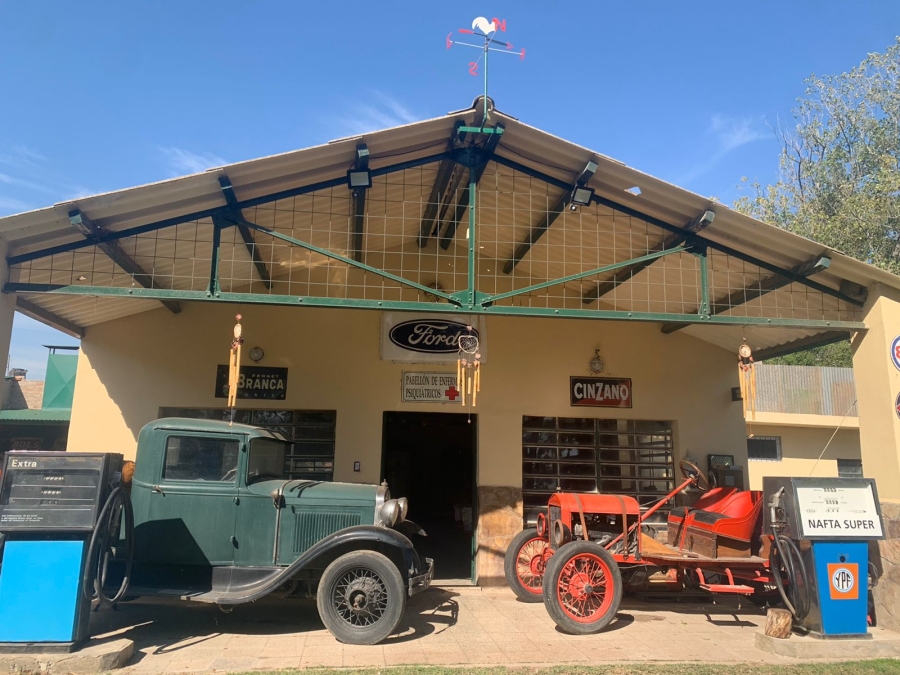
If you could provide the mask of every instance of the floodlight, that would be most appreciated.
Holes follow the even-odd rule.
[[[594,189],[583,186],[576,186],[573,191],[571,197],[571,202],[578,205],[585,206],[591,205],[590,204],[594,194]]]
[[[352,189],[365,188],[371,187],[371,172],[367,169],[350,169],[347,173],[348,187]]]

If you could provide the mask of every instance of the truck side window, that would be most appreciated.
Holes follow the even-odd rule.
[[[170,436],[167,440],[163,475],[165,479],[180,480],[226,482],[234,482],[236,477],[240,442],[235,440],[189,436]]]

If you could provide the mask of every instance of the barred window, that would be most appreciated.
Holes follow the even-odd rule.
[[[748,459],[762,461],[780,461],[782,458],[781,437],[766,437],[756,436],[747,440],[748,455]]]

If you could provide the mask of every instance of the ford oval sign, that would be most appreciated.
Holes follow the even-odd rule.
[[[404,349],[422,353],[435,354],[449,354],[458,352],[458,340],[460,335],[470,334],[467,325],[455,321],[416,319],[397,324],[390,329],[389,336],[391,342]],[[471,334],[478,336],[478,331],[473,328]]]

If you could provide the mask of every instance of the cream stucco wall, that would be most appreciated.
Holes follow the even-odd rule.
[[[383,411],[459,411],[458,406],[400,403],[400,383],[402,370],[442,370],[433,366],[408,366],[379,360],[380,313],[374,311],[220,305],[193,303],[176,316],[162,309],[92,326],[82,342],[69,440],[70,451],[117,451],[133,457],[139,428],[156,417],[161,406],[223,407],[224,400],[214,398],[215,365],[226,362],[234,313],[241,311],[248,346],[260,345],[267,353],[260,365],[289,367],[287,401],[276,406],[297,409],[333,409],[337,411],[335,480],[379,482]],[[523,415],[590,416],[666,420],[675,422],[676,456],[690,455],[705,463],[705,454],[728,452],[746,466],[745,430],[739,404],[731,402],[730,389],[735,383],[734,355],[685,335],[662,335],[657,324],[497,317],[488,318],[489,360],[484,367],[477,411],[479,417],[478,484],[521,487],[521,424]],[[634,407],[630,410],[572,408],[569,404],[569,375],[585,375],[588,361],[598,346],[611,375],[632,378]],[[247,407],[273,407],[272,402],[241,402]],[[362,473],[352,473],[353,461],[362,461]]]
[[[750,490],[762,490],[762,478],[766,476],[831,477],[838,477],[837,459],[860,459],[859,431],[855,429],[839,429],[833,439],[828,443],[835,432],[835,428],[819,428],[799,426],[767,425],[756,423],[748,427],[748,433],[752,433],[756,436],[781,437],[782,461],[749,460],[747,464]],[[826,445],[828,446],[820,461],[816,462]]]

